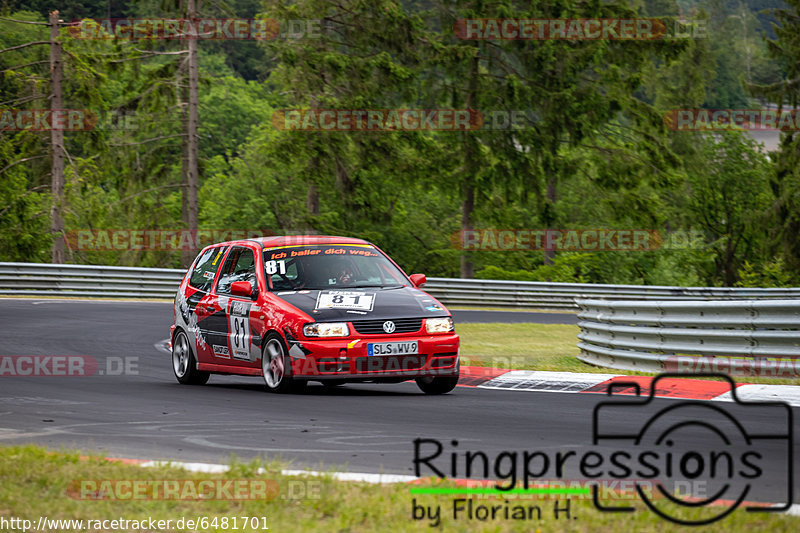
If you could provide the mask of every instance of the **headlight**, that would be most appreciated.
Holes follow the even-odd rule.
[[[426,329],[428,333],[444,333],[454,331],[454,325],[453,321],[451,317],[444,317],[440,318],[430,318],[426,320]]]
[[[347,323],[342,322],[340,323],[316,323],[306,324],[303,328],[303,332],[306,337],[345,337],[349,335],[349,331]]]

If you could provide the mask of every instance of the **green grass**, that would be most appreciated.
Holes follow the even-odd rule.
[[[530,520],[480,520],[452,519],[453,499],[468,496],[411,494],[412,486],[401,484],[379,486],[362,483],[334,481],[331,477],[289,477],[280,475],[281,463],[235,463],[228,473],[220,475],[191,473],[172,467],[142,468],[138,466],[105,461],[99,458],[82,459],[75,453],[53,453],[37,446],[0,447],[0,517],[29,519],[36,523],[41,515],[51,519],[108,520],[112,519],[141,520],[148,518],[177,521],[181,518],[213,517],[260,517],[270,531],[404,532],[409,531],[483,531],[489,532],[526,531],[610,532],[713,531],[747,532],[751,531],[792,532],[800,530],[800,518],[774,514],[748,513],[741,510],[707,528],[681,528],[660,519],[635,502],[638,511],[633,514],[606,514],[594,509],[591,502],[570,495],[570,520],[562,515],[557,519],[552,515],[556,500],[549,498],[523,500],[517,495],[508,498],[511,505],[540,506],[543,518]],[[234,480],[268,479],[276,482],[281,491],[271,500],[239,501],[169,501],[107,499],[89,500],[71,497],[68,489],[80,480],[189,480],[229,479]],[[430,528],[429,521],[412,519],[412,505],[415,501],[418,506],[442,507],[442,521],[439,528]],[[292,486],[315,491],[312,497],[290,498],[287,488]],[[475,504],[502,505],[503,499],[483,497],[473,499]],[[234,531],[229,522],[229,528],[193,528],[197,531]],[[681,518],[697,517],[704,511],[682,511]],[[450,483],[436,483],[435,487],[454,488]],[[238,531],[257,531],[261,529],[242,528],[240,522]],[[258,467],[266,468],[266,474],[258,474]],[[567,501],[562,498],[557,505],[564,507]]]
[[[448,309],[453,310],[467,310],[490,311],[526,312],[546,313],[555,314],[567,314],[576,315],[577,310],[573,308],[568,309],[562,308],[550,308],[528,307],[518,307],[486,306],[448,306]]]
[[[511,323],[465,323],[456,325],[456,332],[461,336],[461,349],[462,365],[528,370],[591,373],[604,373],[626,375],[656,375],[655,373],[637,372],[599,367],[585,363],[576,358],[581,353],[577,346],[579,329],[578,325],[557,324]],[[800,378],[775,378],[751,376],[734,376],[735,381],[751,383],[800,385]]]
[[[491,324],[467,323],[457,325],[456,330],[461,338],[461,346],[462,364],[469,365],[519,369],[582,372],[608,372],[608,370],[595,367],[582,362],[576,358],[580,351],[577,347],[579,329],[576,325],[523,323],[519,324],[493,323]]]

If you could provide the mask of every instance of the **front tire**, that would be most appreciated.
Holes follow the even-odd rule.
[[[455,376],[453,377],[425,377],[417,378],[416,382],[419,388],[426,394],[436,395],[449,393],[454,389],[458,382],[459,376]]]
[[[187,335],[184,331],[180,330],[175,335],[172,345],[172,358],[174,375],[179,383],[189,385],[200,385],[204,384],[208,381],[210,374],[206,372],[197,371],[197,362],[191,350]]]
[[[269,392],[282,393],[300,392],[304,389],[307,382],[303,380],[296,380],[291,375],[291,361],[288,355],[283,341],[277,333],[271,333],[266,337],[264,347],[262,353],[262,374],[266,388]]]

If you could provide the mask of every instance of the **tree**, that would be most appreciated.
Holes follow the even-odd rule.
[[[768,185],[769,169],[765,155],[759,151],[755,141],[742,132],[726,132],[716,136],[698,136],[694,139],[702,144],[704,157],[701,166],[691,169],[686,194],[691,218],[710,235],[715,271],[714,278],[722,281],[725,286],[733,286],[739,279],[738,271],[748,258],[760,258],[766,256],[764,216],[769,205],[771,195]]]
[[[611,122],[617,131],[646,123],[652,128],[661,118],[634,95],[643,83],[646,70],[653,58],[664,60],[683,49],[683,43],[664,41],[625,42],[609,40],[544,40],[540,41],[510,40],[469,41],[437,28],[451,28],[460,19],[501,18],[511,16],[528,19],[635,18],[635,12],[622,4],[589,4],[570,0],[551,5],[509,0],[498,0],[477,5],[467,1],[443,0],[437,3],[439,18],[432,25],[428,38],[436,43],[431,49],[431,64],[444,70],[444,77],[431,70],[433,93],[439,102],[452,106],[467,105],[488,111],[522,110],[535,118],[514,128],[500,131],[477,131],[444,140],[450,158],[463,156],[464,163],[452,176],[455,186],[462,191],[462,229],[467,230],[473,226],[473,212],[498,188],[534,197],[536,221],[553,228],[558,221],[559,184],[579,170],[568,154],[570,149],[584,145],[612,157],[629,155],[622,151],[597,146],[595,139],[608,136]],[[462,276],[470,277],[473,269],[469,256],[465,253],[462,257]],[[552,262],[554,251],[546,251],[545,262]],[[627,114],[627,120],[614,121],[622,114]]]
[[[50,188],[52,199],[50,210],[50,228],[52,240],[51,262],[56,263],[65,263],[64,240],[64,223],[62,214],[64,189],[64,163],[65,155],[63,130],[53,126],[50,133],[51,172],[51,183]],[[49,47],[49,67],[50,71],[49,80],[50,93],[48,97],[51,111],[55,112],[64,109],[62,93],[62,76],[63,71],[61,45],[59,35],[59,30],[62,22],[59,18],[58,11],[52,11],[49,17],[49,23],[12,19],[3,19],[16,24],[43,25],[49,26],[49,40],[32,41],[0,50],[0,54],[33,46],[45,45]],[[34,94],[33,96],[20,98],[6,103],[14,103],[31,102],[42,99],[43,96]],[[11,67],[7,71],[37,64],[37,62]],[[21,158],[19,162],[30,158]]]
[[[770,236],[772,240],[774,253],[778,254],[792,271],[800,270],[800,241],[797,237],[800,232],[800,161],[800,135],[795,131],[786,131],[781,134],[780,150],[775,157],[775,172],[770,184],[775,199],[770,208]],[[777,105],[780,110],[786,107],[796,109],[800,100],[800,0],[786,0],[786,8],[774,10],[774,14],[780,24],[773,27],[777,38],[766,40],[769,54],[779,62],[783,71],[783,79],[778,82],[767,84],[749,84],[748,88],[754,95],[765,98]]]
[[[311,35],[299,40],[279,38],[269,44],[278,66],[269,81],[284,95],[287,108],[362,110],[400,108],[417,99],[413,66],[417,64],[419,32],[422,24],[419,17],[405,12],[392,0],[372,2],[350,0],[337,4],[319,0],[309,0],[290,5],[270,1],[265,15],[278,20],[325,20],[317,36]],[[272,164],[288,167],[285,174],[307,191],[305,206],[295,218],[304,219],[295,230],[326,231],[345,226],[342,222],[349,218],[372,224],[386,222],[391,213],[389,206],[404,185],[424,170],[411,165],[403,155],[408,147],[425,143],[417,132],[299,132],[285,131],[273,139],[280,145],[274,152],[282,155]],[[321,216],[328,207],[342,216]]]

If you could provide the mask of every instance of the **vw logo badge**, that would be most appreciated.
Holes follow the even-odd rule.
[[[383,323],[383,330],[388,334],[390,334],[394,332],[396,328],[395,323],[392,321],[387,321]]]

